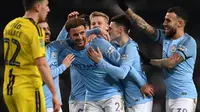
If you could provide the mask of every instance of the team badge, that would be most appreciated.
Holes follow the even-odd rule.
[[[56,60],[57,54],[56,52],[52,52],[51,56],[54,60],[55,58]]]
[[[173,52],[176,52],[176,45],[172,45],[170,49],[172,53]]]
[[[128,58],[128,54],[123,54],[120,56],[121,60],[126,60]]]

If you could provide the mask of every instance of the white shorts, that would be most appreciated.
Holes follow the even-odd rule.
[[[46,108],[46,112],[54,112],[53,109],[54,108]],[[62,112],[62,109],[60,108],[59,112]]]
[[[113,96],[113,97],[108,99],[102,100],[91,102],[87,102],[85,103],[84,112],[125,112],[124,109],[124,101],[122,96],[120,95],[115,95],[117,96]]]
[[[195,112],[196,107],[197,103],[197,99],[185,98],[179,98],[177,99],[167,99],[166,102],[166,112]]]
[[[147,103],[140,104],[130,107],[126,108],[126,112],[152,112],[153,101],[149,101],[151,102],[145,102]]]
[[[79,101],[73,101],[73,103],[69,103],[69,112],[83,112],[84,108],[84,106],[85,102]]]

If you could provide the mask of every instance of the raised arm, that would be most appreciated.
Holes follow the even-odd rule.
[[[139,29],[149,36],[151,39],[155,40],[157,35],[157,30],[146,22],[145,20],[131,10],[127,5],[125,1],[126,0],[117,0],[119,6],[130,18],[132,23],[133,21],[134,25],[135,23],[138,28],[139,26]]]

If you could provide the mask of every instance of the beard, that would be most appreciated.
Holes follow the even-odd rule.
[[[82,38],[84,39],[77,39],[73,41],[74,45],[74,47],[78,50],[82,50],[86,48],[87,44],[87,38]]]
[[[165,30],[165,36],[167,37],[171,37],[169,38],[173,37],[176,33],[176,29],[171,28],[167,33]]]

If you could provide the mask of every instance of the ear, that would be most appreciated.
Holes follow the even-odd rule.
[[[108,25],[107,23],[106,28],[105,30],[108,31],[109,29],[109,23]]]
[[[35,10],[38,12],[39,12],[41,8],[41,4],[37,3],[34,5]]]
[[[120,33],[124,31],[124,30],[123,26],[119,26],[118,30]]]
[[[178,23],[178,27],[184,27],[185,23],[183,20],[179,20]]]

